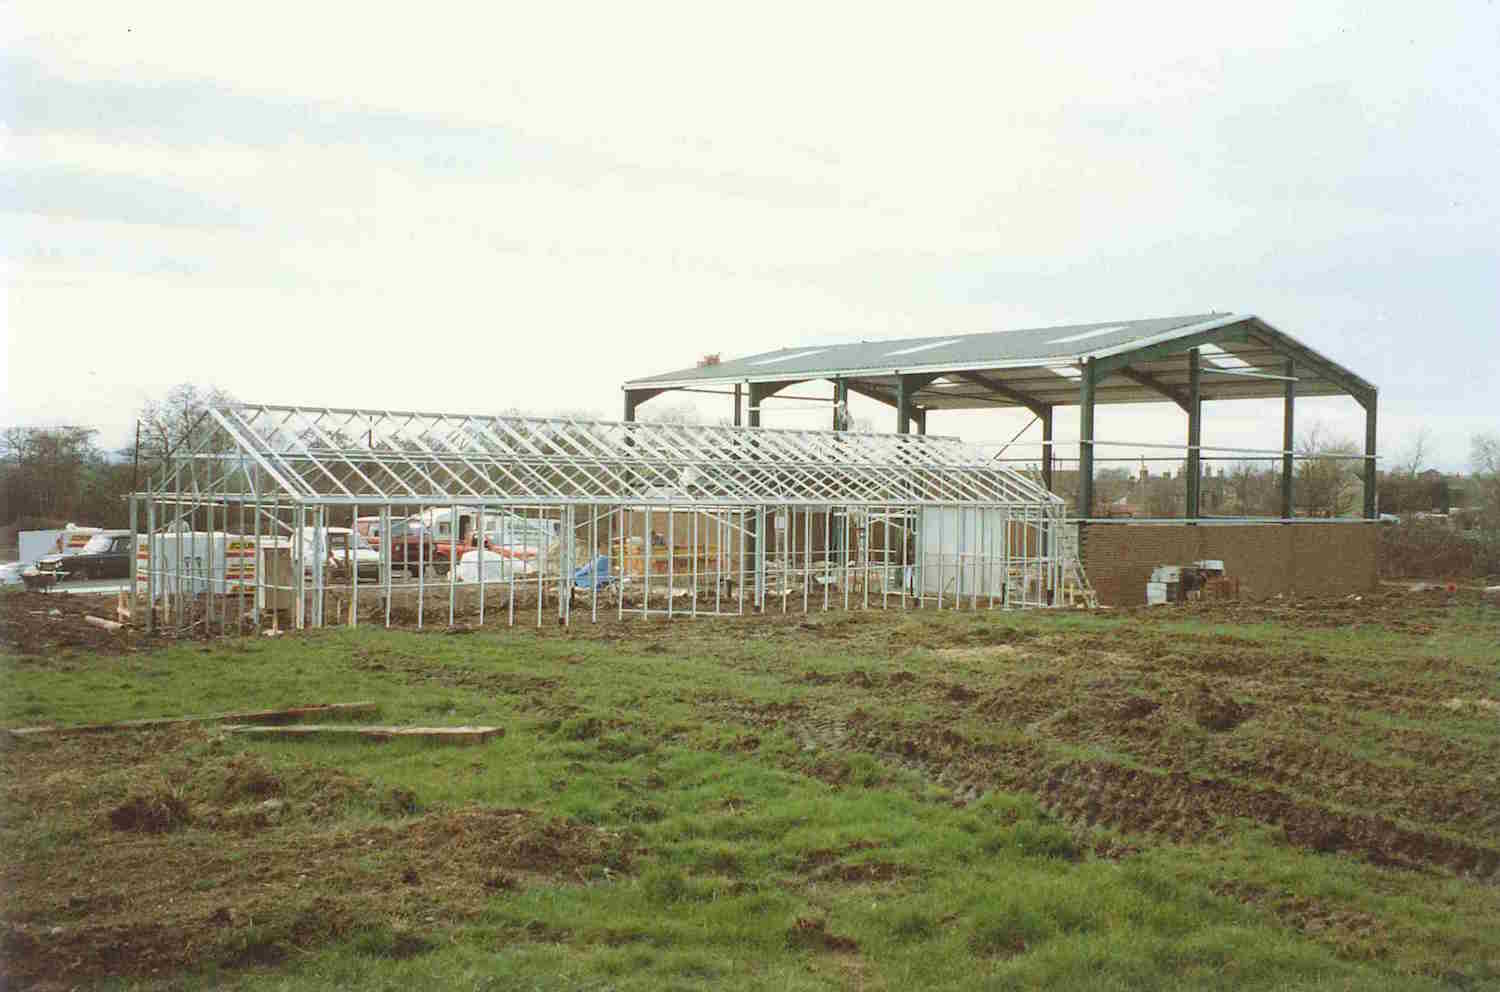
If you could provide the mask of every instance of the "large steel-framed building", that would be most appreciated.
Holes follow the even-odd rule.
[[[807,399],[796,386],[817,381],[831,382],[832,427],[844,426],[851,392],[893,407],[896,434],[927,433],[930,414],[950,410],[1022,408],[1033,413],[1041,428],[1040,476],[1049,492],[1054,485],[1054,418],[1058,407],[1078,407],[1077,479],[1069,521],[1082,525],[1079,539],[1087,571],[1104,598],[1133,603],[1153,559],[1190,555],[1218,559],[1226,547],[1256,579],[1259,592],[1363,589],[1374,583],[1375,533],[1369,528],[1340,527],[1337,534],[1290,526],[1274,536],[1264,526],[1323,524],[1297,515],[1295,499],[1295,410],[1298,397],[1348,396],[1364,409],[1364,453],[1345,456],[1360,463],[1363,521],[1377,519],[1376,386],[1255,315],[1209,314],[871,342],[854,342],[783,349],[629,380],[623,384],[625,420],[634,420],[642,404],[673,390],[733,396],[734,423],[760,424],[762,412],[787,395]],[[1138,451],[1141,440],[1096,436],[1096,409],[1103,404],[1170,402],[1186,414],[1186,436],[1181,444],[1144,445],[1170,451],[1184,462],[1183,511],[1177,519],[1151,522],[1170,531],[1124,533],[1096,502],[1095,465],[1122,447]],[[1266,457],[1279,460],[1280,516],[1232,519],[1204,517],[1201,496],[1204,459]],[[1282,399],[1282,446],[1279,450],[1209,449],[1201,444],[1204,403],[1211,400]],[[1274,553],[1248,550],[1256,544],[1278,548]],[[1336,562],[1338,570],[1318,568],[1317,562]],[[1102,572],[1120,573],[1102,584]]]
[[[580,616],[672,617],[876,607],[1015,608],[1057,605],[1077,590],[1082,577],[1064,534],[1062,502],[1040,485],[953,438],[243,404],[210,410],[132,502],[133,527],[139,535],[134,588],[148,624],[242,630],[253,626],[377,622],[570,622]]]

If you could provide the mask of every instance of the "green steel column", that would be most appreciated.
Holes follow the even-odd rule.
[[[623,419],[627,422],[633,422],[636,418],[636,412],[639,401],[635,393],[631,391],[627,390],[624,396],[624,414]]]
[[[927,432],[927,414],[929,412],[925,409],[917,409],[914,413],[916,424],[918,434],[925,436]]]
[[[1287,360],[1285,367],[1286,379],[1284,397],[1283,442],[1281,493],[1281,515],[1284,520],[1294,517],[1294,467],[1293,450],[1294,444],[1295,364],[1292,360]]]
[[[1077,515],[1085,519],[1093,516],[1094,481],[1093,477],[1094,453],[1095,359],[1089,358],[1085,363],[1080,381],[1080,437],[1078,498]]]
[[[733,423],[736,427],[742,426],[742,386],[737,382],[733,387],[734,412]]]
[[[1052,449],[1053,433],[1053,407],[1049,405],[1043,408],[1040,416],[1042,427],[1042,449],[1041,466],[1043,486],[1051,492],[1053,480],[1053,453]]]
[[[902,375],[898,377],[897,392],[897,434],[907,434],[909,431],[911,415],[911,391],[907,376]]]
[[[752,382],[749,386],[749,427],[761,427],[761,412],[760,407],[763,400],[767,394],[763,385]]]
[[[1363,517],[1373,520],[1377,517],[1376,464],[1377,391],[1371,390],[1363,402],[1366,414],[1365,449],[1363,489]]]
[[[1198,349],[1191,349],[1189,353],[1189,417],[1185,515],[1189,519],[1197,519],[1200,514],[1201,465],[1200,455],[1202,403],[1200,393],[1200,361]]]

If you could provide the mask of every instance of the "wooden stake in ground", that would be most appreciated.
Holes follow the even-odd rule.
[[[503,728],[490,726],[422,727],[334,724],[327,725],[250,726],[246,725],[227,725],[222,728],[225,732],[263,737],[307,738],[325,736],[350,736],[383,741],[399,738],[412,738],[457,744],[482,743],[505,734]]]
[[[51,727],[18,728],[0,731],[16,737],[39,737],[149,729],[202,723],[265,724],[287,723],[313,716],[362,715],[376,713],[379,707],[373,700],[347,703],[319,704],[284,709],[251,711],[200,716],[150,718],[98,724]]]

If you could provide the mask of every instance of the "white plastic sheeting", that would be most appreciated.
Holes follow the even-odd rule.
[[[535,550],[516,547],[497,550],[487,549],[483,552],[484,581],[509,581],[513,576],[519,578],[535,573]],[[476,583],[480,581],[480,550],[467,551],[460,560],[457,573],[457,581],[464,583]]]
[[[917,511],[915,585],[921,595],[938,597],[940,601],[1015,606],[1044,604],[1048,589],[1058,586],[1056,540],[1038,516],[1008,508],[946,507],[922,507]]]

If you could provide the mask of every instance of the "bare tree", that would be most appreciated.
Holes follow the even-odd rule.
[[[1254,500],[1256,478],[1259,472],[1255,464],[1249,461],[1239,460],[1232,465],[1230,471],[1230,486],[1235,499],[1237,511],[1242,514],[1249,513]]]
[[[220,432],[206,415],[210,408],[231,405],[237,401],[231,394],[215,386],[202,386],[191,383],[181,383],[171,388],[164,397],[147,401],[141,408],[138,418],[140,433],[139,446],[128,446],[123,453],[138,458],[141,473],[160,471],[165,459],[186,441],[194,447],[203,445],[206,450],[220,452],[232,450],[232,441]]]
[[[688,401],[684,401],[676,403],[659,404],[642,407],[638,419],[643,422],[670,424],[701,424],[707,422],[696,405]]]
[[[1474,503],[1480,509],[1486,528],[1500,530],[1500,433],[1486,432],[1474,436],[1471,440],[1471,466],[1473,473],[1473,483],[1478,489]]]
[[[1352,440],[1332,436],[1325,425],[1315,421],[1297,443],[1296,490],[1298,501],[1312,516],[1340,516],[1352,510],[1355,500],[1350,486],[1358,477],[1353,460],[1345,456],[1357,454],[1359,450]]]
[[[1423,424],[1412,437],[1405,447],[1395,470],[1409,477],[1416,477],[1426,465],[1432,444],[1432,434],[1430,428]]]

